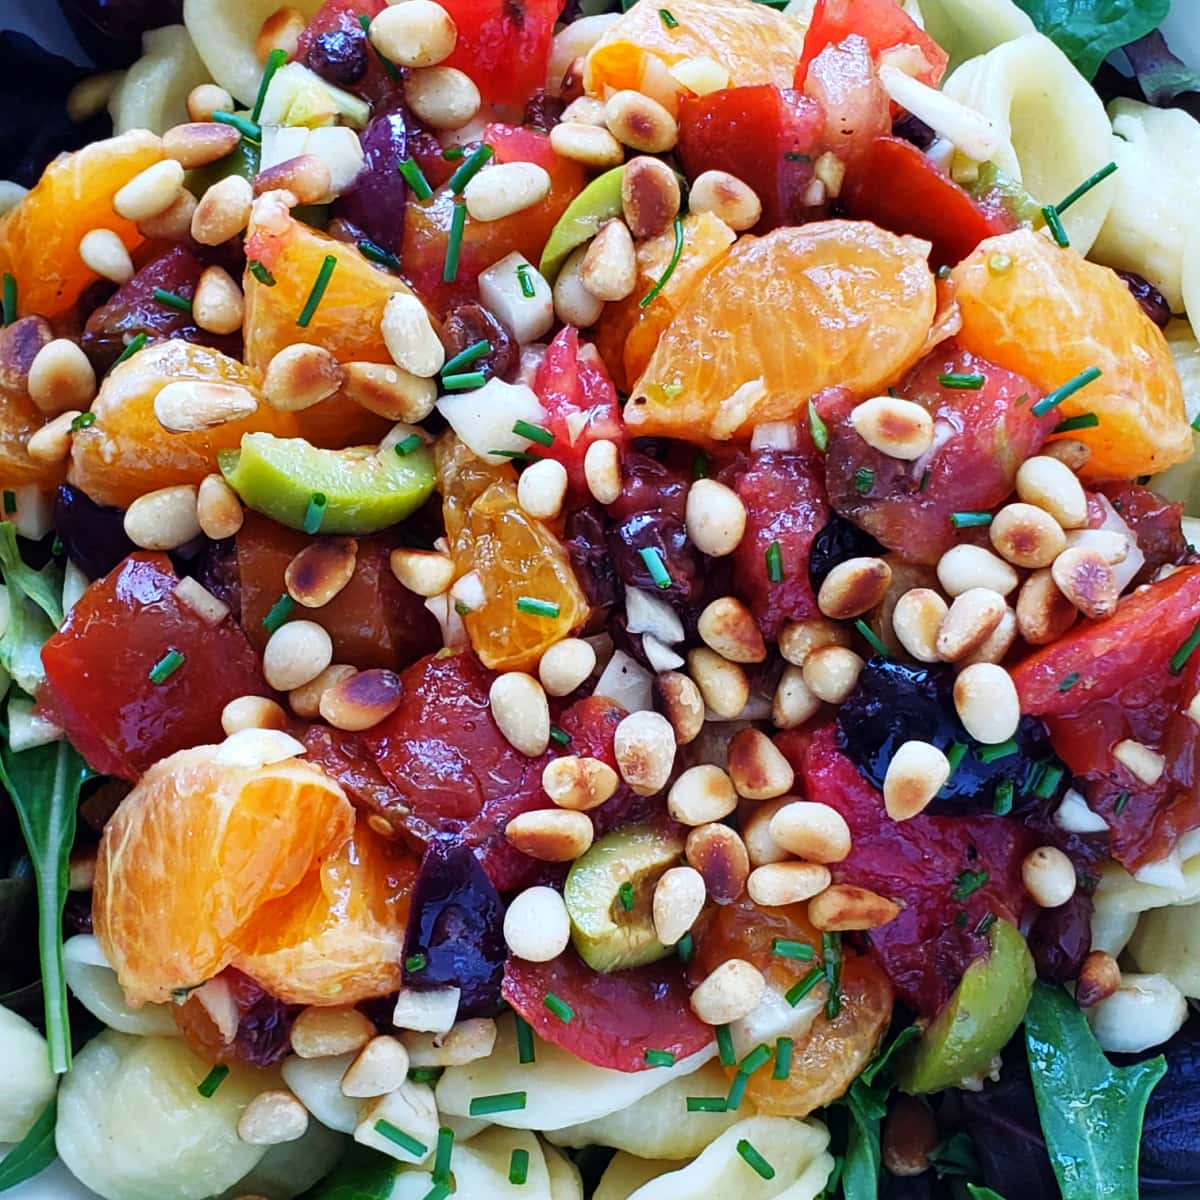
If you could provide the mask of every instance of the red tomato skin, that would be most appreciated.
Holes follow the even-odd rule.
[[[606,974],[593,971],[571,949],[548,963],[531,963],[511,956],[506,964],[502,996],[540,1037],[595,1065],[626,1072],[647,1070],[646,1049],[669,1050],[678,1060],[696,1053],[713,1041],[713,1030],[692,1013],[682,963],[674,956],[643,967]],[[566,1022],[546,1009],[544,998],[552,993],[572,1008],[573,1018]]]
[[[178,750],[224,739],[220,718],[224,705],[240,695],[272,695],[263,679],[259,657],[231,617],[212,627],[174,596],[179,580],[165,554],[136,553],[128,557],[105,578],[94,583],[70,612],[62,628],[43,646],[42,657],[48,678],[38,698],[96,772],[134,781],[153,763]],[[150,671],[172,649],[184,655],[184,663],[160,684],[150,682]]]
[[[387,5],[387,0],[326,0],[300,37],[294,60],[307,64],[309,50],[318,35],[341,30],[357,34],[363,32],[358,15],[363,14],[371,18],[379,14]],[[391,79],[378,54],[368,45],[368,65],[364,75],[346,89],[376,104],[400,87],[400,83]]]

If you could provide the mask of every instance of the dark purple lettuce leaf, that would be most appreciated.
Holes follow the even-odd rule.
[[[1183,93],[1200,93],[1200,75],[1172,53],[1161,31],[1156,30],[1124,47],[1124,51],[1148,103],[1158,106],[1169,106]]]

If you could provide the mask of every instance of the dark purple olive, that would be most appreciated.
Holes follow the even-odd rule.
[[[326,80],[340,87],[347,88],[358,82],[366,72],[369,61],[369,51],[365,31],[358,25],[345,28],[333,28],[320,33],[314,37],[307,53],[306,64],[312,71]]]
[[[1140,1184],[1139,1195],[1143,1197],[1173,1196],[1181,1200],[1200,1194],[1200,1138],[1196,1135],[1200,1124],[1200,1018],[1193,1013],[1180,1031],[1165,1045],[1153,1048],[1137,1057],[1144,1059],[1163,1054],[1167,1062],[1167,1073],[1151,1094],[1145,1116],[1139,1164]]]
[[[833,568],[852,558],[866,556],[877,556],[886,553],[886,549],[868,533],[840,515],[835,513],[814,539],[809,558],[809,578],[814,595],[818,592],[825,577]]]
[[[331,216],[343,219],[389,253],[398,254],[403,238],[407,186],[397,167],[410,156],[408,116],[401,106],[374,117],[360,135],[364,156],[364,166],[353,185],[334,205]]]
[[[442,837],[429,842],[413,888],[405,945],[404,985],[418,989],[457,987],[461,990],[458,1018],[493,1015],[498,1010],[506,949],[502,931],[504,908],[499,893],[469,847]]]
[[[487,378],[496,377],[511,381],[519,366],[519,347],[506,328],[492,312],[481,304],[470,302],[454,305],[443,323],[443,339],[448,359],[482,340],[489,341],[491,348],[486,355],[475,360],[466,370],[482,372]]]
[[[1147,280],[1137,273],[1116,269],[1117,274],[1124,280],[1133,296],[1139,303],[1148,318],[1161,328],[1165,328],[1171,318],[1170,306],[1162,293]]]
[[[1057,908],[1043,910],[1036,918],[1027,938],[1030,950],[1034,957],[1039,977],[1065,982],[1077,978],[1081,966],[1091,947],[1091,933],[1090,922],[1093,905],[1091,895],[1079,888],[1067,903]]]
[[[566,521],[564,532],[564,540],[573,570],[590,605],[597,608],[610,607],[620,599],[620,584],[608,549],[607,536],[608,521],[603,510],[598,505],[587,505],[571,512]]]
[[[72,29],[82,44],[101,66],[127,65],[140,55],[142,36],[146,31],[167,25],[181,23],[183,0],[60,0],[60,5]]]
[[[124,533],[122,510],[98,505],[84,493],[70,484],[63,484],[57,489],[54,518],[56,531],[70,560],[92,581],[107,574],[136,548]]]

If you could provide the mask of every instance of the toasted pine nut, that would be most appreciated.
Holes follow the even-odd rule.
[[[603,310],[604,302],[592,295],[583,285],[581,274],[582,264],[586,256],[588,247],[581,246],[569,255],[558,275],[553,286],[553,301],[555,314],[564,324],[572,324],[581,329],[591,326],[598,320]]]
[[[481,99],[478,89],[469,76],[456,68],[439,66],[412,71],[408,76],[405,85],[406,98],[410,107],[429,129],[459,129],[471,122],[479,112]]]
[[[232,334],[242,327],[244,316],[244,299],[240,288],[231,276],[220,266],[210,266],[205,269],[198,282],[193,301],[193,316],[197,326],[207,332],[222,335]]]
[[[220,475],[214,473],[205,477],[199,485],[197,500],[197,519],[203,534],[214,540],[221,540],[235,535],[240,529],[244,520],[244,513],[240,500]]]
[[[937,639],[948,610],[946,603],[938,593],[929,588],[913,588],[901,595],[897,601],[892,613],[893,630],[897,639],[906,651],[919,662],[930,663],[939,661],[937,650]]]
[[[186,189],[181,189],[170,205],[160,213],[137,222],[138,230],[145,238],[175,243],[184,242],[191,237],[191,225],[197,205],[197,201],[193,194]]]
[[[737,493],[725,485],[706,477],[693,482],[688,494],[686,508],[687,535],[701,552],[716,557],[729,555],[738,547],[744,534],[746,522],[746,508]]]
[[[580,96],[568,104],[562,114],[560,124],[579,123],[601,127],[605,127],[604,112],[604,105],[602,101],[588,96]]]
[[[309,408],[334,395],[340,388],[344,378],[344,373],[340,364],[329,351],[318,345],[300,342],[285,347],[276,353],[267,366],[262,385],[263,397],[272,408],[281,411],[298,411]]]
[[[86,355],[77,343],[65,338],[57,338],[41,346],[29,367],[26,384],[30,398],[41,412],[51,415],[56,415],[69,410],[86,411],[95,397],[97,390],[95,373]]]
[[[237,1123],[237,1135],[242,1142],[253,1145],[271,1146],[298,1141],[308,1129],[309,1115],[303,1104],[290,1092],[283,1090],[262,1091],[250,1101],[242,1112]]]
[[[293,714],[307,720],[315,720],[320,714],[321,699],[325,692],[336,684],[356,674],[358,670],[349,664],[331,663],[311,681],[289,692],[288,702]],[[383,836],[395,836],[393,832]]]
[[[794,781],[794,771],[790,763],[766,734],[755,728],[741,729],[730,741],[727,750],[727,769],[739,796],[753,800],[773,799],[790,791]]]
[[[454,50],[457,39],[457,28],[449,13],[433,0],[407,0],[406,3],[390,5],[372,19],[368,32],[371,42],[380,53],[398,65],[412,68],[433,66],[447,58]]]
[[[852,847],[851,831],[842,814],[836,809],[824,803],[794,800],[786,803],[770,818],[769,833],[771,840],[781,848],[807,861],[827,864],[842,861],[848,856]]]
[[[733,958],[725,961],[707,976],[692,993],[690,1000],[692,1010],[701,1021],[713,1026],[727,1024],[749,1015],[761,1001],[767,984],[761,972],[747,960]]]
[[[356,568],[358,544],[356,539],[345,537],[328,537],[314,540],[293,557],[285,571],[285,584],[290,597],[303,607],[318,608],[328,603],[350,582]]]
[[[820,709],[821,701],[810,689],[804,679],[803,668],[788,664],[781,675],[774,695],[772,709],[772,722],[777,728],[786,729],[797,728],[813,717]]]
[[[1085,616],[1095,619],[1102,619],[1112,615],[1117,606],[1119,595],[1117,583],[1112,568],[1103,555],[1096,551],[1077,547],[1065,550],[1055,558],[1051,567],[1051,576],[1059,591]]]
[[[559,697],[568,695],[581,685],[592,673],[596,665],[596,654],[592,644],[580,638],[565,638],[548,648],[542,655],[538,668],[539,679],[548,695]]]
[[[231,735],[246,729],[264,729],[285,730],[288,723],[287,715],[278,703],[266,697],[247,695],[230,700],[224,707],[221,714],[221,723],[224,734]]]
[[[933,1115],[925,1104],[917,1097],[901,1096],[891,1104],[882,1130],[881,1153],[883,1163],[889,1173],[896,1176],[909,1177],[921,1175],[929,1170],[931,1155],[941,1140],[941,1135]]]
[[[327,631],[317,623],[307,620],[295,620],[282,625],[270,637],[263,652],[263,670],[267,683],[277,691],[289,692],[315,679],[332,661],[332,642]]]
[[[560,515],[568,484],[567,470],[555,459],[544,459],[527,466],[518,479],[518,501],[521,507],[529,516],[542,520],[554,520]]]
[[[165,210],[174,200],[184,181],[184,168],[172,159],[164,159],[147,167],[116,192],[113,199],[113,210],[124,219],[137,222],[156,216]]]
[[[752,901],[765,907],[778,907],[808,900],[822,892],[830,885],[831,875],[826,865],[786,861],[765,864],[752,870],[747,881],[747,889]]]
[[[557,808],[525,812],[510,820],[505,829],[505,837],[514,847],[533,858],[548,862],[568,862],[579,858],[590,846],[594,837],[594,829],[590,819],[585,813]]]
[[[265,63],[274,49],[283,49],[290,61],[297,56],[299,40],[308,23],[303,13],[294,7],[286,6],[273,11],[263,22],[256,39],[255,50],[258,61]]]
[[[424,420],[433,410],[437,397],[436,385],[432,379],[415,376],[394,365],[359,362],[352,362],[343,365],[343,391],[349,399],[371,412],[390,420],[413,424]]]
[[[612,94],[606,101],[605,116],[607,127],[618,141],[635,150],[648,154],[664,153],[674,148],[678,137],[678,127],[674,117],[663,105],[638,91],[622,90]]]
[[[201,534],[197,513],[197,489],[189,485],[175,485],[148,493],[135,499],[125,513],[123,524],[126,535],[139,548],[151,550],[174,550]]]
[[[517,958],[538,963],[550,961],[563,953],[570,941],[570,922],[563,896],[556,889],[546,886],[534,886],[525,889],[512,899],[504,916],[503,935],[510,952]]]
[[[709,764],[699,764],[684,771],[673,784],[668,795],[668,810],[673,818],[683,824],[696,826],[718,821],[733,812],[737,806],[737,796],[729,775],[719,767]]]
[[[195,122],[203,122],[210,121],[215,111],[232,111],[236,104],[229,92],[215,84],[202,84],[192,89],[187,98],[186,105],[190,119]]]
[[[498,676],[492,683],[489,694],[492,716],[504,737],[519,751],[529,757],[536,757],[544,753],[549,743],[550,721],[546,694],[537,680],[523,672],[508,672]]]
[[[1117,961],[1111,954],[1098,950],[1093,950],[1087,955],[1082,964],[1076,981],[1075,998],[1077,1005],[1081,1008],[1089,1008],[1113,995],[1121,986],[1121,972]]]
[[[1042,509],[1026,503],[1016,502],[1007,505],[996,513],[989,528],[989,534],[993,547],[1009,562],[1019,566],[1035,568],[1049,566],[1065,547],[1065,537],[1062,528],[1052,516]]]
[[[1005,612],[994,630],[977,649],[960,659],[957,664],[960,668],[982,663],[1001,664],[1017,638],[1017,623],[1014,611],[1006,606]]]
[[[597,298],[606,301],[619,301],[630,295],[637,285],[637,263],[632,239],[629,231],[622,221],[615,219],[606,222],[589,245],[581,266],[581,280],[585,288]]]
[[[496,221],[513,215],[541,202],[549,194],[551,180],[547,170],[535,164],[524,162],[512,162],[489,167],[477,174],[467,185],[463,193],[469,215],[477,221]]]
[[[885,560],[873,557],[859,557],[844,561],[833,568],[822,583],[818,595],[818,607],[825,616],[837,621],[857,617],[880,603],[887,591],[892,579],[891,567]]]
[[[1010,675],[1003,667],[990,663],[978,663],[966,667],[957,676],[954,686],[954,700],[957,713],[968,733],[976,741],[986,745],[995,745],[1005,742],[1015,734],[1020,720],[1020,704],[1015,686]]]
[[[904,461],[913,461],[927,452],[932,444],[934,432],[932,417],[925,408],[914,402],[900,397],[876,396],[859,404],[851,411],[850,420],[854,429],[869,446],[887,456]]]
[[[669,868],[659,879],[655,887],[652,903],[653,921],[656,935],[663,946],[673,946],[689,931],[702,911],[707,894],[703,876],[691,866]]]
[[[844,884],[834,884],[811,900],[808,909],[809,919],[816,928],[823,931],[856,931],[873,929],[889,923],[900,913],[900,907],[892,901],[865,888]]]
[[[213,428],[234,421],[242,420],[258,410],[258,400],[248,389],[235,384],[217,383],[191,379],[184,379],[169,383],[159,391],[154,400],[154,414],[160,425],[171,432],[191,432]]]
[[[705,718],[705,704],[699,688],[691,678],[677,671],[666,671],[657,675],[652,686],[655,709],[662,713],[671,725],[678,745],[688,744],[700,734]]]
[[[619,497],[621,489],[621,479],[618,447],[609,439],[599,439],[589,444],[584,457],[585,480],[594,499],[601,504],[611,504]]]
[[[446,591],[454,580],[455,567],[453,560],[446,555],[437,552],[403,549],[398,548],[391,552],[390,565],[393,574],[399,582],[409,590],[423,597],[436,596]]]
[[[240,175],[229,175],[210,186],[200,199],[193,215],[191,229],[192,237],[202,245],[217,246],[235,237],[245,229],[250,219],[254,196],[250,182]]]
[[[746,183],[724,170],[709,170],[703,172],[695,179],[689,192],[689,210],[694,213],[710,212],[736,232],[748,231],[761,219],[762,204],[755,191]]]
[[[741,830],[750,863],[757,867],[765,864],[786,861],[790,854],[773,838],[770,831],[771,823],[778,812],[790,804],[797,802],[795,797],[787,796],[752,806],[742,821]]]
[[[742,667],[725,659],[707,647],[700,647],[689,651],[687,657],[689,671],[698,688],[708,709],[724,720],[732,720],[742,712],[749,700],[749,683]]]
[[[544,767],[541,786],[556,806],[575,811],[588,811],[604,803],[616,792],[619,782],[616,772],[603,760],[590,757],[564,756],[553,760]]]
[[[849,647],[851,643],[850,635],[845,627],[821,617],[786,622],[779,634],[779,651],[787,663],[802,667],[810,654],[816,650],[829,645]]]
[[[942,556],[937,565],[938,580],[949,596],[956,597],[971,588],[978,587],[986,588],[1004,596],[1015,590],[1019,582],[1017,573],[1009,563],[986,549],[969,543],[961,543],[951,548]]]
[[[704,880],[709,897],[717,904],[730,904],[737,900],[745,889],[750,870],[750,863],[747,849],[739,834],[727,825],[719,823],[708,823],[691,829],[685,844],[685,857],[688,865],[698,871]]]
[[[237,146],[240,140],[239,131],[230,126],[215,122],[193,122],[174,126],[163,134],[162,143],[165,156],[176,161],[185,169],[192,169],[212,163],[229,155]]]
[[[625,164],[621,190],[623,216],[634,238],[644,240],[657,236],[670,227],[680,209],[680,190],[677,175],[661,160],[647,156],[637,156]]]
[[[888,815],[895,821],[907,820],[923,811],[946,783],[950,775],[950,765],[944,753],[930,743],[919,741],[907,741],[897,748],[887,769],[884,781],[883,794]]]
[[[621,145],[609,130],[594,123],[575,120],[561,122],[550,131],[551,148],[561,157],[595,169],[609,168],[620,164],[624,159],[624,151]]]
[[[808,656],[802,669],[804,683],[812,694],[826,703],[839,704],[846,700],[857,684],[858,677],[864,665],[864,660],[855,652],[844,647],[831,645],[819,648]]]
[[[309,1059],[335,1056],[360,1050],[371,1040],[375,1033],[375,1027],[368,1017],[357,1009],[349,1006],[313,1006],[302,1009],[292,1026],[290,1038],[292,1051],[300,1057]]]
[[[1026,460],[1018,470],[1015,483],[1017,493],[1022,501],[1044,509],[1065,529],[1079,528],[1087,524],[1088,516],[1087,500],[1083,487],[1071,469],[1056,458],[1044,455],[1038,455]]]
[[[944,661],[955,662],[978,649],[1000,624],[1007,607],[1001,595],[987,588],[973,587],[956,597],[949,608],[938,635],[936,646],[939,657]]]
[[[278,163],[257,175],[253,182],[253,194],[257,196],[270,191],[285,190],[293,194],[298,204],[304,205],[328,202],[334,191],[332,178],[329,166],[319,155],[305,153]]]
[[[1068,902],[1076,891],[1076,874],[1074,866],[1069,857],[1056,847],[1045,845],[1037,848],[1027,854],[1022,863],[1022,880],[1026,891],[1035,902],[1043,908],[1057,908]]]
[[[1046,456],[1055,458],[1074,471],[1078,471],[1090,461],[1091,455],[1091,449],[1087,444],[1076,439],[1066,438],[1059,438],[1043,447],[1041,453]]]
[[[185,575],[175,587],[173,594],[178,601],[197,615],[210,627],[215,627],[228,617],[231,611],[229,606],[209,591],[194,578]]]
[[[72,438],[72,422],[82,414],[77,410],[68,410],[53,418],[29,437],[25,447],[29,457],[35,461],[48,463],[65,461],[70,453]]]
[[[134,264],[122,240],[113,230],[98,228],[85,233],[79,244],[79,254],[85,266],[103,278],[118,284],[125,284],[134,275]]]
[[[444,347],[433,328],[425,307],[416,296],[408,292],[396,292],[391,295],[386,303],[381,323],[381,331],[389,352],[396,364],[413,375],[423,378],[431,378],[440,371],[445,361]],[[384,11],[396,11],[428,0],[406,0],[406,3]]]
[[[1023,639],[1033,645],[1048,644],[1064,634],[1076,620],[1078,611],[1069,599],[1061,593],[1048,568],[1032,572],[1022,586],[1016,603],[1016,617],[1019,631]]]
[[[623,780],[639,795],[654,795],[666,786],[674,763],[676,744],[672,727],[665,717],[655,712],[641,711],[626,716],[617,726],[614,735],[614,753],[618,770]]]
[[[718,598],[707,605],[698,618],[698,631],[701,638],[711,649],[730,661],[741,663],[755,663],[765,661],[766,649],[757,621],[741,601],[731,596]]]
[[[409,1068],[409,1053],[399,1038],[383,1035],[374,1037],[362,1048],[343,1074],[340,1085],[342,1093],[346,1097],[368,1099],[388,1094],[398,1088],[405,1082]]]
[[[1158,782],[1165,770],[1166,760],[1162,755],[1143,744],[1131,739],[1122,739],[1113,748],[1113,757],[1142,783],[1151,786]]]

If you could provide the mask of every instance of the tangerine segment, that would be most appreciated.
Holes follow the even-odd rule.
[[[126,507],[140,495],[172,484],[197,484],[217,467],[217,452],[238,447],[244,432],[269,432],[285,438],[297,434],[294,414],[278,412],[263,404],[247,418],[192,432],[172,433],[162,428],[154,413],[154,399],[167,384],[186,380],[232,384],[257,392],[255,376],[242,364],[211,348],[174,339],[147,346],[108,374],[91,409],[96,421],[73,436],[68,478],[98,503]]]
[[[1100,424],[1070,433],[1087,444],[1093,455],[1080,474],[1087,480],[1124,479],[1156,473],[1191,458],[1193,437],[1187,420],[1181,382],[1163,333],[1144,313],[1124,282],[1110,269],[1087,262],[1076,250],[1059,248],[1043,235],[1024,229],[985,240],[953,272],[963,323],[957,340],[965,348],[1024,376],[1048,393],[1092,366],[1101,369],[1101,377],[1064,401],[1058,409],[1064,418],[1095,412]]]
[[[687,439],[747,437],[756,423],[795,419],[811,396],[835,384],[863,396],[875,394],[919,359],[937,307],[935,281],[927,261],[929,242],[888,232],[869,223],[837,220],[776,229],[762,238],[743,237],[713,266],[665,330],[625,409],[625,419],[635,436],[659,434]]]
[[[353,811],[342,789],[317,768],[294,759],[257,768],[233,766],[221,760],[218,746],[202,746],[163,758],[146,772],[104,829],[98,854],[93,902],[95,932],[131,1004],[168,1001],[173,990],[196,986],[228,965],[236,953],[234,939],[261,906],[292,891],[318,862],[339,850],[353,831]]]
[[[413,855],[390,844],[361,822],[338,852],[312,869],[291,893],[262,907],[236,939],[238,949],[233,963],[283,1002],[311,1005],[352,1004],[396,991],[402,984],[401,964],[411,889],[419,864]]]
[[[28,453],[28,439],[46,423],[46,416],[38,410],[29,397],[27,383],[29,369],[38,352],[50,337],[48,326],[39,317],[20,318],[0,331],[0,487],[8,489],[32,484],[47,489],[61,483],[65,465],[34,460]]]
[[[586,93],[603,98],[612,90],[637,89],[675,108],[681,89],[668,72],[668,68],[688,58],[711,58],[725,68],[732,85],[774,84],[779,87],[791,87],[796,66],[804,47],[805,24],[752,0],[680,0],[669,7],[673,21],[668,24],[659,14],[661,7],[651,0],[641,0],[614,23],[593,47],[585,60],[584,85]]]
[[[81,260],[78,247],[83,235],[96,227],[113,230],[131,251],[144,240],[133,223],[118,217],[112,207],[113,197],[128,181],[163,157],[160,138],[145,130],[131,130],[119,136],[89,144],[77,152],[61,156],[48,165],[35,187],[0,222],[0,270],[11,272],[17,279],[20,313],[54,318],[66,314],[98,277]]]

